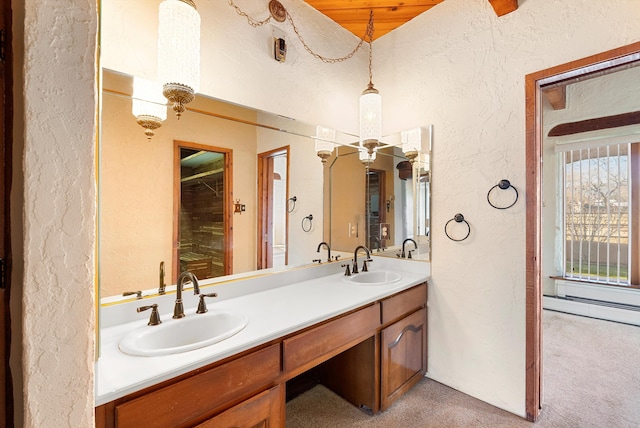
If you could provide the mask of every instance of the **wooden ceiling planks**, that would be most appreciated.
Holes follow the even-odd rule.
[[[370,10],[374,11],[374,40],[389,32],[445,0],[405,0],[401,1],[385,0],[305,0],[308,4],[360,38],[364,36],[369,19]]]
[[[369,18],[370,10],[374,11],[374,40],[386,34],[445,0],[405,0],[401,1],[387,0],[305,0],[308,4],[360,38],[364,37]],[[518,0],[488,0],[498,17],[518,9]]]

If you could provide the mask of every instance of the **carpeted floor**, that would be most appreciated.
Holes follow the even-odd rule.
[[[373,417],[367,415],[351,405],[323,386],[317,386],[287,403],[287,428],[394,427],[447,428],[465,427],[510,428],[524,427],[565,428],[640,428],[640,327],[632,326],[548,311],[544,311],[543,320],[543,407],[541,417],[535,425],[521,418],[431,380],[424,379],[386,411]]]

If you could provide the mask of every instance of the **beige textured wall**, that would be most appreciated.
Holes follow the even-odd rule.
[[[24,244],[23,321],[24,427],[89,427],[93,425],[94,297],[95,203],[96,194],[94,164],[96,123],[95,116],[97,95],[95,79],[97,19],[96,3],[92,1],[50,0],[24,0],[24,118],[25,122],[23,170],[24,174]]]
[[[389,53],[373,59],[377,86],[383,97],[383,113],[386,124],[402,129],[417,123],[434,123],[433,176],[432,278],[429,291],[429,376],[447,385],[519,415],[525,414],[525,118],[524,79],[527,74],[640,40],[640,3],[636,0],[609,0],[603,3],[590,0],[571,0],[519,1],[519,9],[498,18],[487,0],[448,0],[376,42],[374,51]],[[521,191],[519,202],[509,210],[495,210],[486,203],[486,191],[504,177]],[[462,213],[473,227],[469,239],[460,243],[451,241],[444,236],[443,225],[457,213]]]

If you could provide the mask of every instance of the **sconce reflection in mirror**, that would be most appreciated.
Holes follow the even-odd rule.
[[[386,200],[386,210],[388,214],[391,208],[393,203],[394,197],[393,195],[390,195],[389,199]]]
[[[446,236],[451,240],[454,241],[459,242],[464,240],[468,238],[470,234],[470,227],[469,223],[465,220],[463,215],[459,213],[458,213],[451,219],[446,223],[444,228]],[[447,228],[452,221],[454,221],[457,223],[465,223],[468,229],[466,234],[463,238],[457,239],[450,236],[447,230]]]
[[[236,199],[236,201],[234,204],[234,214],[237,213],[241,214],[243,212],[246,210],[246,206],[243,204],[241,204],[239,199]]]
[[[295,196],[294,196],[288,199],[288,206],[287,211],[290,213],[294,211],[295,210],[295,206],[297,201],[297,197]]]
[[[312,227],[312,225],[313,215],[311,214],[303,218],[302,223],[302,228],[304,232],[310,232]],[[306,227],[306,225],[308,222],[308,227]]]
[[[507,209],[515,205],[518,200],[519,195],[517,189],[511,184],[509,180],[503,178],[499,183],[495,185],[488,191],[487,196],[487,200],[490,205],[494,208],[502,210]],[[491,202],[491,198],[492,192],[497,188],[502,190],[506,190],[512,188],[515,193],[515,198],[511,204],[504,206],[498,206]]]

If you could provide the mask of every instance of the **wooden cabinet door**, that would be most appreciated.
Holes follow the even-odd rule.
[[[284,427],[284,404],[285,400],[284,391],[284,387],[278,385],[268,390],[263,392],[237,405],[217,416],[212,418],[197,426],[196,428],[279,428]]]
[[[385,410],[396,399],[402,395],[423,377],[426,372],[427,356],[427,342],[426,309],[424,308],[382,330],[381,335],[381,410]]]

